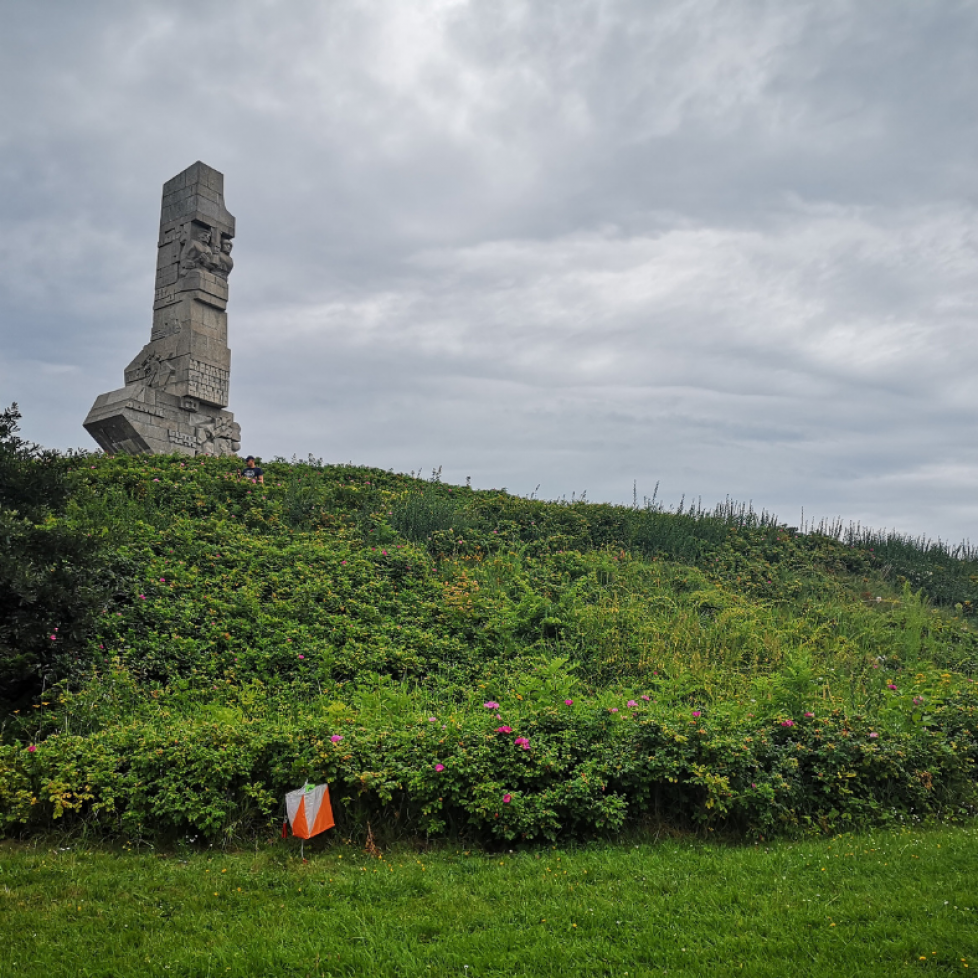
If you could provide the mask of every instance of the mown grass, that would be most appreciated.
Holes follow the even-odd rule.
[[[978,827],[896,829],[813,840],[732,846],[680,837],[650,842],[538,848],[494,853],[445,847],[429,852],[397,848],[376,859],[336,839],[307,846],[303,863],[294,840],[262,842],[254,851],[226,853],[216,849],[167,852],[91,849],[72,843],[0,844],[0,975],[101,978],[133,976],[370,976],[653,975],[841,976],[846,975],[965,974],[978,963]]]

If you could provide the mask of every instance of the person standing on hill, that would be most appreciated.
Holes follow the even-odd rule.
[[[246,459],[246,467],[241,471],[240,476],[253,482],[259,484],[263,484],[264,480],[264,473],[262,469],[256,465],[254,456],[248,456]]]

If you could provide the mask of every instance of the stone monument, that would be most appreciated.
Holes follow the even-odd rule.
[[[190,455],[226,455],[240,450],[240,428],[228,410],[230,352],[227,341],[228,276],[233,267],[231,252],[236,222],[223,203],[223,174],[199,161],[164,184],[159,237],[155,295],[151,338],[125,370],[123,388],[98,396],[83,425],[106,453],[179,453]]]

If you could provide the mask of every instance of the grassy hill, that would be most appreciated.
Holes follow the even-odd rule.
[[[458,835],[482,841],[594,836],[647,821],[758,835],[975,814],[978,747],[978,562],[973,552],[882,534],[801,533],[731,504],[707,511],[538,501],[363,468],[296,462],[267,464],[264,487],[240,481],[231,459],[55,457],[20,447],[7,460],[23,478],[58,482],[51,502],[33,508],[13,495],[18,480],[8,477],[0,515],[6,571],[0,573],[0,666],[8,692],[0,728],[0,831],[13,835],[63,824],[103,834],[146,838],[217,837],[246,833],[281,818],[283,793],[307,780],[329,782],[341,832],[402,837]]]

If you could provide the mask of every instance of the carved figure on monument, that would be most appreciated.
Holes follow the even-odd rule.
[[[233,267],[233,260],[231,256],[231,250],[233,246],[233,240],[227,237],[223,237],[221,243],[221,250],[214,255],[215,264],[213,270],[217,274],[227,278]]]
[[[98,396],[85,421],[85,426],[106,453],[170,453],[220,455],[235,453],[241,446],[240,428],[227,408],[231,356],[227,343],[227,278],[233,266],[231,252],[236,222],[223,203],[223,175],[199,161],[164,184],[158,241],[156,287],[149,341],[124,370],[124,387]]]
[[[225,418],[209,418],[196,427],[196,435],[198,446],[197,455],[220,456],[230,454],[240,449],[240,429],[238,425]]]
[[[149,387],[164,390],[175,372],[169,361],[161,359],[159,354],[154,353],[144,361],[144,376]]]
[[[185,275],[187,271],[200,267],[210,270],[216,266],[216,259],[211,244],[211,229],[204,226],[191,226],[189,230],[185,229],[184,233],[185,237],[183,249],[180,258],[180,276]]]
[[[176,311],[173,310],[161,312],[161,320],[158,326],[154,326],[151,336],[152,340],[162,339],[180,332],[181,328],[181,324],[178,317],[178,306]]]

